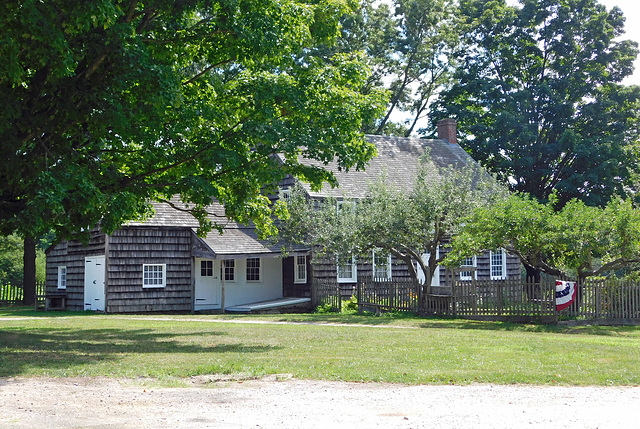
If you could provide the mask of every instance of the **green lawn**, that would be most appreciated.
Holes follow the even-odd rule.
[[[358,381],[380,381],[404,383],[515,383],[585,385],[640,385],[640,327],[564,327],[455,320],[361,316],[323,315],[224,316],[220,315],[136,316],[41,312],[0,308],[0,377],[25,376],[76,376],[151,377],[163,383],[178,384],[185,377],[204,374],[238,374],[249,377],[271,374],[290,374],[297,378]]]

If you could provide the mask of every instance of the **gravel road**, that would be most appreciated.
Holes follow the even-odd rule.
[[[99,378],[22,378],[0,379],[0,428],[279,428],[522,428],[627,428],[640,427],[640,387],[595,387],[471,385],[467,386],[411,386],[377,383],[356,383],[296,380],[284,377],[255,380],[221,380],[213,376],[201,376],[191,380],[191,388],[157,388],[145,381]]]

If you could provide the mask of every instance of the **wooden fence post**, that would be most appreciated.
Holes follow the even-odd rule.
[[[313,310],[317,307],[317,279],[313,278],[311,280],[311,306]]]

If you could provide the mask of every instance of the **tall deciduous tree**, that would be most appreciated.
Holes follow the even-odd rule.
[[[60,237],[74,237],[98,224],[109,233],[126,221],[149,214],[148,200],[162,200],[178,193],[202,222],[203,231],[209,228],[203,207],[215,197],[225,206],[227,215],[243,223],[253,219],[265,232],[272,228],[268,199],[262,195],[261,188],[291,173],[317,184],[332,179],[330,172],[298,164],[298,155],[325,161],[336,159],[343,168],[360,168],[376,151],[360,134],[361,125],[377,115],[383,98],[375,91],[363,96],[358,90],[367,77],[367,69],[355,56],[335,55],[323,62],[308,54],[315,45],[332,42],[339,31],[338,19],[350,10],[346,1],[267,0],[217,1],[129,0],[61,1],[7,0],[0,7],[0,138],[4,157],[0,157],[0,231],[34,237],[52,227]],[[282,165],[273,154],[284,153],[286,161]]]
[[[386,88],[389,93],[389,101],[383,115],[365,126],[365,131],[374,134],[411,135],[427,116],[427,108],[451,77],[453,56],[451,54],[459,42],[455,3],[450,0],[395,0],[391,2],[380,2],[372,0],[362,0],[357,14],[346,16],[343,22],[342,32],[337,44],[330,52],[347,52],[362,51],[373,72],[362,88],[363,94],[378,88]],[[405,121],[398,121],[397,117],[405,117]]]
[[[635,189],[635,179],[639,171],[638,146],[638,123],[640,108],[640,88],[620,86],[622,79],[631,74],[638,51],[637,42],[618,40],[624,29],[624,18],[619,8],[608,10],[594,0],[520,0],[521,6],[507,6],[504,1],[461,0],[460,11],[468,26],[454,84],[440,100],[436,117],[456,117],[462,137],[459,141],[470,153],[517,191],[526,192],[544,202],[556,191],[561,205],[576,197],[591,205],[604,204],[614,195],[623,195],[630,189]]]

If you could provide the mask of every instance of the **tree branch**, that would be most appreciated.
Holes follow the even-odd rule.
[[[220,63],[213,64],[207,67],[199,73],[194,76],[187,81],[183,82],[182,85],[187,85],[194,82],[209,71],[224,64],[227,64],[233,61],[235,61],[235,57],[231,59],[227,60],[219,62]]]

